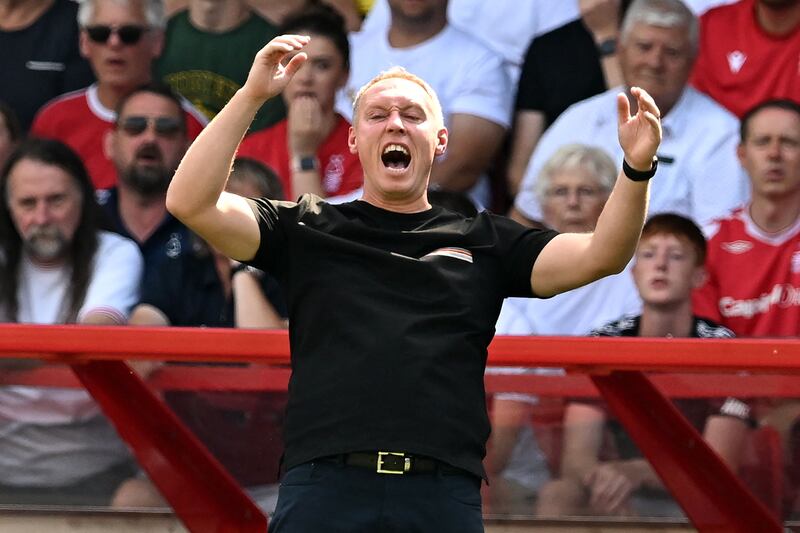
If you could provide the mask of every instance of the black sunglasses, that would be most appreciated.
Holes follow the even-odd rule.
[[[123,25],[118,27],[114,27],[106,25],[92,25],[85,28],[87,34],[92,41],[98,43],[106,43],[109,39],[112,33],[115,33],[123,44],[130,45],[136,44],[141,38],[143,34],[147,29],[146,27],[134,25]]]
[[[139,135],[145,131],[149,124],[153,124],[156,133],[163,137],[173,137],[183,131],[183,125],[180,119],[172,117],[160,117],[130,116],[118,121],[117,126],[127,134],[133,136]]]

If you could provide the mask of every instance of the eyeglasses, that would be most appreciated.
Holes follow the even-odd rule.
[[[580,187],[573,189],[566,187],[557,187],[544,192],[547,197],[563,201],[569,198],[572,193],[575,193],[579,200],[591,200],[597,198],[606,192],[598,188],[586,187]]]
[[[143,26],[133,25],[125,25],[114,27],[107,25],[93,25],[85,27],[88,36],[93,42],[102,44],[107,42],[113,33],[116,34],[121,42],[126,45],[135,45],[140,39],[147,28]]]
[[[133,136],[137,136],[143,133],[150,124],[154,125],[155,133],[163,137],[174,137],[184,130],[184,125],[180,119],[172,117],[159,117],[129,116],[117,121],[117,127],[121,129],[127,134]]]

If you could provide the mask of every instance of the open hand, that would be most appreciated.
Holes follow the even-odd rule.
[[[295,53],[302,49],[310,40],[309,36],[291,35],[281,35],[274,38],[257,53],[244,86],[243,91],[252,98],[263,102],[279,94],[306,60],[307,56],[304,52]],[[286,63],[285,59],[292,53],[296,54]]]
[[[631,96],[636,99],[638,109],[635,115],[630,116],[630,103],[627,96],[623,93],[617,94],[618,114],[618,131],[619,141],[625,155],[625,159],[634,170],[645,171],[650,170],[652,162],[662,138],[662,131],[660,121],[660,112],[653,99],[646,91],[638,87],[631,87],[630,92]]]

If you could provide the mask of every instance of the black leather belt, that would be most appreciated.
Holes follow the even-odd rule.
[[[369,469],[381,474],[416,474],[440,472],[450,474],[467,474],[465,470],[458,468],[428,457],[415,456],[400,452],[390,452],[379,451],[375,452],[358,452],[325,458],[331,461],[341,462],[347,465]]]

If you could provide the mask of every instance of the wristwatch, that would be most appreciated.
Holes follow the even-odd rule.
[[[317,157],[312,155],[313,156],[299,156],[293,157],[291,163],[292,171],[296,172],[301,171],[306,171],[317,170],[319,167],[319,161]]]
[[[600,57],[602,58],[610,56],[615,54],[617,50],[617,38],[609,38],[604,40],[597,45],[597,49]]]

